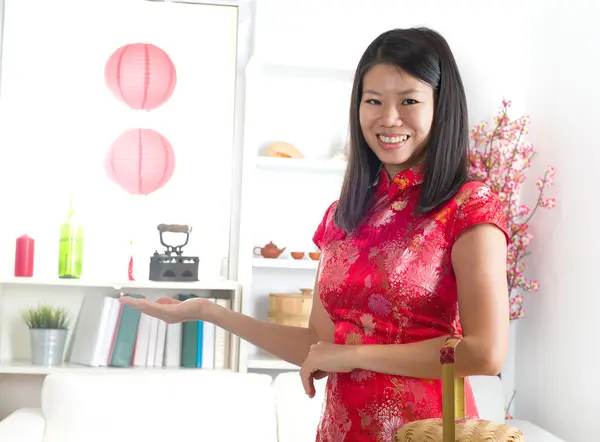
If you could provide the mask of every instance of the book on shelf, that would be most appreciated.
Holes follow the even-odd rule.
[[[84,297],[80,312],[77,318],[69,348],[65,357],[65,362],[93,367],[121,367],[212,368],[229,368],[230,363],[229,354],[230,333],[208,322],[195,321],[173,324],[167,324],[163,321],[140,312],[119,302],[118,297],[107,295],[98,296],[89,295]],[[229,300],[221,299],[209,299],[230,309]],[[182,301],[196,295],[179,294],[176,298]],[[124,294],[142,299],[146,296]]]

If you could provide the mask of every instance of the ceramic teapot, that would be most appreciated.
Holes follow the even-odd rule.
[[[269,258],[271,259],[278,258],[286,249],[285,247],[280,249],[272,242],[270,242],[263,247],[254,247],[254,255],[261,255],[265,258]]]

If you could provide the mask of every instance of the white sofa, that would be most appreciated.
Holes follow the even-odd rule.
[[[316,427],[321,413],[324,382],[318,382],[318,396],[310,400],[304,393],[297,372],[280,374],[274,380],[268,375],[235,373],[227,371],[189,370],[123,370],[76,370],[60,371],[47,376],[43,385],[41,409],[26,408],[18,410],[0,422],[0,442],[128,442],[137,440],[146,442],[185,441],[220,442],[314,442]],[[503,420],[503,402],[501,381],[494,377],[475,377],[472,382],[481,415],[484,419]],[[526,421],[511,421],[525,433],[527,442],[562,442],[557,437]]]

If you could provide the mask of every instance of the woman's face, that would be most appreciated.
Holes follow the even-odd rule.
[[[392,177],[401,171],[411,167],[423,160],[433,120],[435,103],[433,88],[392,65],[380,64],[371,68],[363,77],[363,91],[359,111],[361,130],[366,141]]]

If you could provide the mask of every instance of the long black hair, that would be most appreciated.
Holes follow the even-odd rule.
[[[468,118],[465,92],[457,64],[448,43],[439,33],[427,28],[392,29],[378,36],[368,47],[358,63],[354,80],[351,99],[349,129],[349,155],[347,168],[335,216],[335,224],[347,232],[355,230],[361,223],[370,207],[374,183],[382,163],[367,144],[360,126],[359,108],[362,99],[364,75],[375,65],[384,64],[395,66],[432,87],[435,94],[435,105],[434,116],[426,151],[424,177],[417,208],[417,213],[425,213],[434,209],[450,199],[468,179]]]

